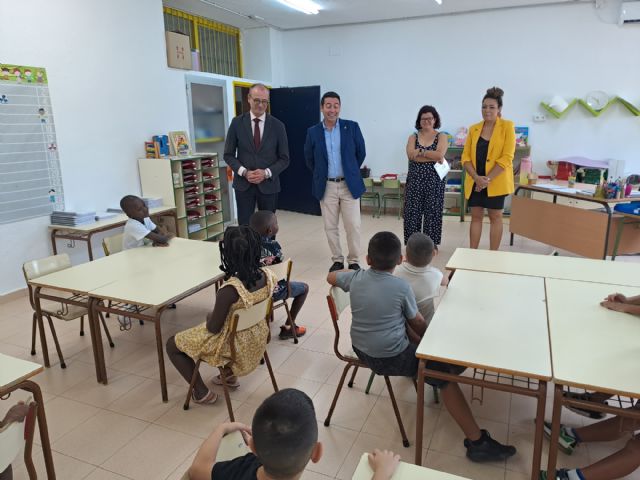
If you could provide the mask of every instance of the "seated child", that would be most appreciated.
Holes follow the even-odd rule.
[[[227,385],[234,388],[240,386],[236,377],[250,373],[258,366],[266,347],[269,331],[266,322],[260,322],[250,328],[237,332],[235,339],[236,361],[230,368],[225,366],[228,362],[231,354],[229,339],[231,331],[231,321],[236,311],[242,308],[247,308],[268,298],[273,290],[275,280],[272,272],[260,266],[260,236],[247,226],[233,227],[227,228],[219,245],[221,257],[221,269],[225,273],[224,282],[217,292],[213,311],[207,315],[206,321],[197,326],[178,333],[167,340],[166,347],[169,358],[188,384],[191,382],[195,367],[195,360],[199,358],[213,366],[226,369]],[[206,385],[198,373],[192,396],[194,402],[202,404],[213,404],[217,399],[217,394]],[[221,375],[213,379],[213,383],[222,384]]]
[[[556,480],[613,480],[628,476],[640,467],[640,437],[632,436],[621,450],[586,467],[574,469],[561,469],[556,471]],[[559,444],[560,449],[570,455],[576,447],[582,443],[593,442],[613,441],[640,429],[640,421],[629,418],[615,416],[610,418],[584,427],[574,428],[561,425]],[[545,421],[545,435],[550,436],[551,424]],[[540,474],[540,480],[547,480],[547,472],[543,470]],[[640,407],[638,402],[634,408]]]
[[[377,375],[417,377],[418,361],[416,355],[417,344],[426,331],[426,323],[418,310],[414,295],[409,284],[404,280],[393,275],[394,268],[402,262],[401,241],[392,232],[379,232],[370,239],[366,261],[371,268],[365,270],[330,272],[327,278],[328,282],[350,293],[352,315],[351,338],[354,352]],[[444,405],[466,435],[464,442],[467,457],[474,462],[501,461],[515,454],[515,447],[503,445],[491,438],[487,430],[481,430],[474,419],[466,400],[458,384],[427,377],[426,382],[440,388]],[[458,375],[466,368],[431,360],[426,362],[426,368]]]
[[[4,418],[0,422],[0,429],[12,423],[23,423],[29,411],[29,406],[25,403],[21,401],[9,408]],[[0,480],[13,480],[13,471],[10,463],[4,470],[0,472]]]
[[[434,300],[439,294],[439,287],[448,285],[448,280],[439,269],[429,265],[437,251],[431,238],[420,232],[415,232],[409,238],[406,245],[406,260],[395,270],[394,275],[407,281],[415,295],[418,308],[428,327],[435,311]]]
[[[277,233],[279,229],[276,215],[270,211],[265,210],[255,212],[250,219],[250,226],[254,230],[261,236],[261,261],[262,265],[266,266],[280,263],[285,260],[280,244],[273,238]],[[309,287],[306,283],[290,281],[288,290],[287,291],[286,280],[280,279],[274,290],[272,297],[274,301],[278,301],[288,298],[293,298],[290,312],[293,320],[295,321],[307,297],[309,291]],[[280,330],[279,338],[284,339],[293,338],[293,333],[288,318],[285,325],[281,326]],[[306,328],[298,325],[296,329],[297,338],[306,334]]]
[[[273,394],[262,403],[255,412],[251,427],[237,422],[223,424],[216,428],[199,449],[189,470],[190,480],[265,479],[294,480],[299,479],[309,461],[317,463],[322,455],[322,445],[318,440],[318,426],[312,400],[304,393],[295,389],[283,389]],[[216,458],[222,437],[237,430],[242,432],[249,448],[253,452],[229,461],[217,462]]]
[[[167,246],[169,241],[169,237],[161,232],[159,228],[153,223],[149,217],[149,212],[147,206],[141,198],[131,195],[127,195],[120,200],[120,207],[129,218],[125,224],[123,236],[123,250],[140,247],[144,245],[146,239],[151,242],[154,246]]]

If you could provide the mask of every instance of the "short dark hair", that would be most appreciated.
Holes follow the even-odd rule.
[[[120,206],[121,210],[125,213],[127,213],[129,209],[133,204],[134,202],[139,201],[143,201],[141,198],[134,195],[127,195],[122,198],[120,202]]]
[[[335,92],[333,91],[329,91],[322,95],[320,106],[323,106],[326,98],[333,98],[337,99],[340,104],[341,102],[340,96]]]
[[[266,210],[260,210],[253,213],[250,218],[249,223],[250,227],[254,230],[259,234],[263,236],[266,234],[268,229],[272,222],[275,215],[272,211]]]
[[[416,120],[415,127],[416,131],[421,129],[420,120],[422,115],[426,113],[431,113],[433,116],[435,121],[434,124],[434,129],[440,128],[441,124],[440,116],[434,106],[428,105],[424,105],[419,111]]]
[[[368,246],[368,256],[372,268],[379,270],[389,270],[396,266],[401,257],[401,243],[398,237],[393,232],[383,231],[375,234],[371,239]]]
[[[275,478],[290,478],[302,472],[309,461],[313,450],[318,440],[318,429],[315,412],[312,400],[303,392],[292,388],[280,390],[269,397],[257,408],[252,423],[252,435],[256,454],[268,475]]]
[[[419,232],[414,232],[409,238],[406,245],[406,251],[407,261],[412,265],[419,267],[427,266],[432,260],[435,247],[431,238],[423,233]]]
[[[500,108],[503,106],[503,102],[502,98],[504,94],[504,92],[501,88],[497,87],[494,86],[494,87],[487,89],[485,96],[483,97],[483,101],[486,99],[493,99],[497,101],[498,105]]]

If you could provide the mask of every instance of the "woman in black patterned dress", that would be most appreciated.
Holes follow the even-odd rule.
[[[448,147],[447,135],[437,131],[441,124],[439,114],[433,106],[425,105],[419,111],[415,126],[417,133],[413,134],[408,138],[406,150],[409,161],[409,167],[405,190],[404,211],[404,243],[406,244],[410,236],[416,232],[421,232],[429,236],[437,247],[441,242],[443,206],[446,180],[440,178],[434,167],[436,162],[442,163]]]

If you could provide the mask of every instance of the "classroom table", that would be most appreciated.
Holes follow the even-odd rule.
[[[509,275],[499,273],[459,270],[453,277],[416,352],[419,359],[418,384],[427,376],[435,378],[533,397],[537,399],[536,420],[532,473],[531,479],[537,479],[541,458],[544,414],[547,385],[552,375],[543,278]],[[442,361],[475,369],[473,377],[463,375],[459,376],[427,369],[425,363],[429,359]],[[424,388],[418,388],[416,439],[416,464],[421,465],[424,404]],[[478,369],[483,371],[478,377]]]
[[[53,255],[57,254],[57,250],[56,239],[66,239],[85,242],[87,245],[89,261],[93,261],[93,251],[91,241],[93,235],[123,226],[129,218],[124,214],[118,214],[115,217],[98,221],[88,224],[76,226],[66,226],[53,224],[49,226]],[[169,207],[163,206],[149,209],[149,215],[151,219],[167,216],[173,217],[175,223],[176,233],[178,228],[177,221],[176,207]]]
[[[43,397],[40,388],[37,384],[29,379],[34,376],[43,371],[43,367],[35,363],[13,357],[0,353],[0,397],[4,397],[8,395],[12,392],[19,389],[27,391],[32,394],[37,405],[36,414],[47,475],[48,480],[55,480],[55,473],[50,442],[49,438]]]
[[[164,401],[168,401],[163,352],[163,345],[160,319],[165,309],[170,305],[218,282],[221,277],[219,248],[217,243],[173,238],[168,247],[143,247],[124,251],[31,280],[42,339],[44,331],[40,303],[43,299],[87,307],[97,382],[108,383],[98,311],[154,322],[159,363],[162,395]],[[42,341],[45,366],[49,366],[45,337]],[[71,297],[56,296],[55,290],[74,293]]]
[[[465,248],[457,248],[446,264],[446,270],[469,270],[561,279],[640,287],[640,276],[634,266],[623,262],[606,262],[602,260],[514,252],[485,250]]]
[[[595,185],[578,184],[576,194],[568,189],[558,190],[563,185],[551,184],[521,185],[516,188],[512,201],[509,227],[511,235],[510,243],[512,246],[515,234],[550,245],[585,257],[606,259],[607,255],[636,253],[640,251],[640,235],[634,230],[627,230],[622,234],[615,253],[613,247],[616,227],[621,229],[622,217],[613,211],[615,204],[632,202],[634,198],[610,199],[596,198],[589,195],[580,193],[580,189],[593,192]],[[552,202],[531,198],[533,192],[550,196]],[[558,199],[567,199],[568,204],[558,203]],[[589,208],[579,208],[578,201],[584,206]]]
[[[591,402],[571,400],[564,397],[563,392],[572,387],[627,397],[632,401],[640,399],[640,380],[637,367],[640,363],[640,347],[637,342],[640,337],[640,319],[636,316],[609,310],[600,306],[599,302],[615,290],[628,296],[637,295],[637,290],[630,287],[620,289],[607,284],[603,284],[554,279],[547,279],[546,284],[550,339],[555,383],[551,434],[548,467],[548,478],[555,478],[555,473],[562,406],[571,405],[640,420],[640,409],[626,410],[621,403],[617,406]]]
[[[391,480],[467,480],[466,478],[435,470],[403,462],[400,463]],[[368,459],[368,454],[364,453],[361,458],[359,463],[352,477],[352,480],[371,480],[374,473],[369,464]]]

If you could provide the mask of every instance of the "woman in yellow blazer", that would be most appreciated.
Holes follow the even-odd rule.
[[[467,205],[471,208],[472,218],[470,229],[470,248],[478,248],[481,236],[484,209],[487,209],[490,220],[490,250],[498,250],[501,241],[503,230],[502,216],[505,198],[514,191],[513,159],[515,150],[515,130],[513,121],[501,119],[503,89],[494,87],[487,90],[482,102],[482,113],[483,121],[470,127],[462,155],[462,162],[466,172],[464,188]]]

